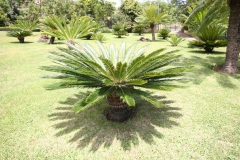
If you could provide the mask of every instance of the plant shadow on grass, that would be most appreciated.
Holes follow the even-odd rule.
[[[192,57],[188,59],[188,63],[191,63],[188,65],[193,65],[194,63],[196,67],[197,66],[194,70],[191,71],[190,76],[191,77],[196,77],[193,82],[195,84],[201,84],[204,80],[206,78],[211,75],[215,74],[216,80],[218,84],[225,88],[237,88],[237,84],[236,86],[232,81],[231,78],[238,79],[240,79],[240,75],[238,74],[227,74],[222,72],[218,72],[213,70],[214,66],[222,66],[224,62],[225,57],[224,57],[217,55],[215,56],[208,56],[205,58],[200,57],[196,56],[192,56]]]
[[[9,42],[12,43],[16,44],[14,43],[20,44],[24,44],[35,43],[33,42],[26,41],[23,43],[21,43],[17,41],[15,42]]]
[[[204,50],[191,50],[188,52],[193,53],[200,54],[213,55],[225,54],[225,52],[216,51],[212,50],[214,51],[212,53],[208,53]]]
[[[115,140],[120,141],[121,147],[125,150],[130,150],[134,146],[139,144],[140,139],[144,141],[149,144],[154,144],[154,138],[162,138],[163,136],[159,130],[159,127],[166,128],[171,128],[180,125],[172,119],[177,118],[183,116],[179,112],[180,108],[168,106],[174,102],[170,100],[166,100],[166,97],[162,96],[156,97],[164,104],[164,108],[157,108],[146,102],[139,99],[137,99],[137,111],[135,116],[125,123],[121,123],[111,122],[106,119],[104,115],[104,111],[108,106],[106,101],[102,101],[96,104],[92,107],[87,110],[81,112],[76,114],[71,111],[73,104],[83,97],[87,93],[80,93],[71,98],[69,98],[65,101],[59,103],[66,106],[62,107],[56,108],[56,112],[50,115],[49,116],[52,121],[59,121],[53,127],[59,130],[56,136],[62,136],[66,134],[75,133],[69,141],[69,142],[77,144],[78,148],[84,148],[90,146],[90,151],[96,152],[101,146],[106,148],[110,147]]]

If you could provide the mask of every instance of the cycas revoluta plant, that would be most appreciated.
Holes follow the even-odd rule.
[[[36,19],[35,21],[29,20],[20,19],[16,21],[17,22],[13,24],[10,26],[16,28],[26,31],[31,31],[37,28],[38,22]]]
[[[223,47],[227,45],[227,41],[225,40],[220,40],[221,36],[225,33],[226,33],[226,28],[223,26],[215,24],[212,24],[208,26],[204,29],[200,29],[202,30],[197,33],[197,37],[201,40],[196,40],[189,42],[189,46],[192,47],[197,47],[204,48],[205,51],[209,53],[213,53],[212,52],[215,47]]]
[[[169,35],[170,32],[172,32],[168,29],[160,29],[158,32],[158,37],[163,37],[161,38],[166,39]]]
[[[225,1],[212,1],[211,3],[207,2],[210,5],[205,5],[206,1],[200,1],[197,7],[193,9],[185,23],[185,25],[188,25],[193,35],[194,35],[200,39],[200,41],[193,41],[189,43],[190,48],[191,47],[197,47],[204,48],[206,52],[212,53],[211,52],[213,51],[214,47],[222,47],[227,45],[227,42],[224,40],[220,40],[223,34],[225,34],[227,30],[227,25],[228,21],[229,11],[226,7],[226,3],[224,6]],[[219,6],[217,7],[212,7],[214,6]]]
[[[16,37],[19,41],[20,43],[24,43],[24,41],[25,37],[33,35],[32,34],[32,30],[36,29],[37,25],[37,21],[20,20],[17,20],[15,24],[10,25],[11,27],[19,29],[19,31],[13,31],[7,32],[7,36],[14,37]]]
[[[30,31],[10,31],[9,33],[8,31],[6,35],[10,37],[16,37],[19,41],[20,43],[24,43],[25,41],[24,42],[25,37],[33,35],[32,34],[32,32]]]
[[[96,32],[98,33],[93,34],[93,39],[95,40],[99,40],[97,41],[103,42],[107,40],[108,39],[104,36],[105,35],[100,32]]]
[[[41,25],[41,31],[42,29],[45,33],[46,35],[48,32],[52,32],[51,33],[56,31],[57,29],[55,26],[53,21],[52,20],[52,16],[49,16],[47,17],[42,21],[40,27]],[[55,39],[56,38],[52,35],[50,39],[49,44],[54,44]]]
[[[56,37],[62,39],[67,40],[68,43],[75,44],[74,40],[77,38],[83,37],[83,36],[87,35],[95,24],[96,23],[92,23],[92,19],[89,17],[83,16],[85,17],[80,17],[80,19],[72,19],[68,22],[65,18],[61,17],[58,17],[54,15],[48,17],[54,27],[48,27],[44,29],[43,28],[44,33],[53,37]],[[71,49],[70,47],[69,49]]]
[[[118,36],[118,38],[120,38],[127,33],[124,28],[124,25],[118,24],[117,24],[112,27],[114,31],[114,34]]]
[[[119,49],[112,44],[111,43],[109,48],[105,47],[99,42],[98,43],[99,50],[96,50],[88,44],[79,44],[80,48],[77,47],[70,44],[68,44],[76,50],[71,50],[60,48],[60,52],[50,52],[54,55],[52,59],[57,65],[41,67],[41,69],[57,73],[45,77],[47,78],[60,79],[60,82],[49,86],[48,89],[56,89],[76,87],[81,88],[94,88],[95,90],[84,98],[78,101],[74,106],[73,111],[78,113],[92,106],[99,101],[106,98],[109,104],[110,108],[106,115],[107,119],[114,121],[121,122],[125,121],[131,116],[133,107],[136,105],[135,98],[139,97],[147,101],[157,107],[162,107],[162,103],[157,100],[144,90],[140,88],[162,90],[170,90],[178,86],[176,82],[184,79],[183,74],[186,69],[186,67],[176,66],[169,67],[170,64],[181,59],[180,55],[175,55],[174,51],[165,53],[163,53],[164,49],[159,49],[149,54],[145,55],[146,46],[135,51],[136,47],[136,44],[131,45],[130,47],[126,47],[126,43],[122,43]]]
[[[147,27],[147,25],[146,24],[136,23],[133,25],[133,32],[138,33],[140,36],[143,32]]]
[[[173,34],[169,36],[171,37],[170,38],[165,39],[173,45],[171,46],[176,46],[183,41],[185,40],[179,36],[175,34]]]

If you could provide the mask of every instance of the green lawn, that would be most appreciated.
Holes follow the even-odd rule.
[[[186,160],[190,159],[213,160],[240,160],[240,76],[219,73],[212,70],[214,65],[223,65],[225,48],[217,48],[215,54],[206,54],[200,50],[187,48],[187,40],[174,49],[168,42],[161,40],[154,42],[139,42],[139,46],[149,44],[148,52],[164,47],[169,50],[178,49],[180,54],[188,59],[184,62],[195,67],[188,75],[193,78],[192,82],[188,83],[186,88],[176,89],[169,92],[156,92],[156,96],[165,104],[164,108],[158,109],[143,101],[137,102],[137,114],[133,119],[124,124],[113,123],[106,120],[103,114],[104,109],[108,106],[104,100],[95,106],[79,114],[71,113],[72,104],[90,90],[72,89],[49,91],[44,89],[44,85],[51,84],[54,80],[39,78],[47,72],[39,70],[40,66],[52,64],[47,56],[59,46],[66,47],[63,41],[56,41],[56,45],[49,45],[45,43],[37,43],[39,32],[30,37],[26,37],[26,44],[20,44],[16,38],[6,37],[4,32],[0,32],[0,156],[1,160],[9,159],[34,160],[42,159],[53,160],[84,159],[108,160],[123,159],[141,159]],[[113,35],[107,34],[108,40],[103,44],[107,45],[112,42],[119,46],[123,40],[129,45],[136,42],[141,36],[131,34],[123,38],[119,39]],[[83,40],[95,46],[96,42]],[[142,36],[150,38],[150,33]]]

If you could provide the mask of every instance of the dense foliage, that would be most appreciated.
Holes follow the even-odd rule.
[[[158,37],[163,37],[161,38],[166,39],[168,36],[169,38],[169,35],[171,31],[168,29],[160,29],[158,32]]]

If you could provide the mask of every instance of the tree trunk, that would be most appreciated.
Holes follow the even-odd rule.
[[[238,58],[240,50],[240,0],[231,0],[229,6],[230,4],[230,9],[229,24],[227,34],[227,39],[228,41],[226,54],[225,63],[222,69],[223,72],[230,73],[237,73],[238,71]]]
[[[74,41],[70,39],[71,40],[66,41],[69,43],[73,45],[75,45],[75,42]],[[74,49],[70,46],[68,46],[69,50],[73,50]]]
[[[152,41],[155,41],[155,35],[154,28],[154,24],[151,24],[150,26],[152,34]]]
[[[50,44],[54,44],[55,38],[56,37],[51,37],[49,43]]]
[[[215,47],[204,47],[204,49],[206,52],[207,53],[212,53],[214,48]]]
[[[24,43],[24,37],[18,37],[18,39],[20,43]]]
[[[123,122],[129,119],[132,113],[132,111],[130,110],[128,105],[120,99],[120,98],[115,92],[113,93],[107,97],[107,98],[110,108],[106,114],[106,118],[111,121],[119,122]]]

